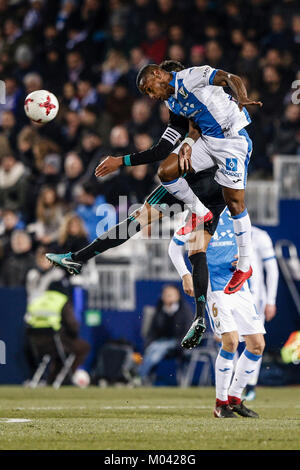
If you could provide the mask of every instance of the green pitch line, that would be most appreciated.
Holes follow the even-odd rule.
[[[93,386],[85,390],[69,387],[65,387],[57,391],[50,388],[32,390],[19,387],[0,387],[0,449],[106,449],[116,450],[139,449],[149,450],[240,449],[300,449],[300,387],[274,388],[258,388],[256,401],[247,404],[260,414],[261,418],[257,420],[239,418],[235,420],[213,418],[212,411],[214,403],[214,388],[192,388],[187,389],[173,388],[115,388],[101,389]]]

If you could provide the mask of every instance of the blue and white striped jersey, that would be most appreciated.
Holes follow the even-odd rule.
[[[199,67],[194,67],[177,72],[172,72],[173,78],[170,83],[175,88],[175,92],[165,103],[172,112],[178,115],[181,115],[193,120],[201,129],[203,135],[219,138],[225,138],[231,136],[249,124],[251,120],[245,107],[241,112],[236,102],[231,95],[227,94],[221,86],[216,86],[212,85],[217,70],[207,65]]]

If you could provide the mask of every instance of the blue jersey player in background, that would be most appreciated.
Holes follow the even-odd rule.
[[[220,418],[235,417],[236,413],[244,417],[258,418],[258,414],[246,408],[241,399],[243,390],[247,384],[250,376],[255,373],[264,349],[264,340],[263,335],[265,331],[263,323],[257,313],[252,296],[247,283],[237,292],[229,297],[224,292],[224,288],[231,277],[236,261],[238,248],[235,239],[233,222],[229,211],[226,207],[221,215],[215,234],[211,240],[207,250],[207,259],[209,271],[209,286],[207,296],[207,308],[212,327],[216,335],[221,338],[222,345],[217,357],[215,367],[216,391],[216,405],[214,411],[215,417]],[[179,228],[170,242],[169,254],[173,263],[182,279],[184,291],[188,294],[193,296],[193,287],[192,278],[184,258],[184,247],[187,241],[191,246],[196,233],[182,235]],[[233,375],[233,359],[240,341],[245,341],[246,345],[245,349],[239,358]]]
[[[177,72],[167,72],[157,65],[151,64],[141,69],[137,78],[137,85],[142,93],[146,94],[151,98],[163,101],[173,113],[190,118],[201,130],[201,136],[195,142],[189,137],[182,142],[177,150],[181,161],[188,161],[195,172],[203,170],[217,164],[218,168],[215,177],[216,181],[222,186],[225,201],[233,218],[234,232],[238,248],[238,262],[233,274],[224,288],[225,294],[232,294],[238,291],[252,274],[252,269],[250,264],[251,242],[251,223],[245,204],[244,196],[246,183],[247,169],[252,150],[252,143],[245,129],[251,120],[245,107],[247,105],[262,105],[262,103],[250,100],[247,96],[247,91],[240,77],[208,66],[194,67]],[[190,196],[187,182],[182,178],[178,178],[173,181],[165,182],[165,187],[180,200],[186,201]],[[227,94],[222,87],[229,87],[232,94]]]

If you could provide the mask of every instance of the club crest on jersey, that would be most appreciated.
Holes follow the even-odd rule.
[[[237,159],[232,157],[230,158],[226,158],[226,170],[231,171],[237,171]]]
[[[185,99],[189,98],[188,97],[188,94],[184,89],[182,86],[178,91],[183,97]]]

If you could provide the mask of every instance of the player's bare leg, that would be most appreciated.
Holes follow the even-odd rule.
[[[237,267],[231,279],[224,289],[225,294],[232,294],[240,290],[246,280],[250,278],[252,274],[252,268],[250,264],[251,248],[251,222],[245,204],[245,191],[242,189],[223,188],[223,195],[232,217],[233,221],[235,236],[239,251],[239,255]]]
[[[213,216],[211,212],[204,205],[195,194],[187,182],[182,176],[182,171],[179,165],[179,159],[177,154],[172,153],[163,161],[158,170],[158,176],[163,186],[178,199],[184,202],[191,211],[192,213],[191,217],[188,221],[184,229],[186,233],[190,233],[198,224],[207,222],[212,220]]]
[[[193,232],[189,241],[189,256],[192,266],[192,274],[196,309],[194,321],[181,343],[182,347],[190,349],[199,345],[206,329],[205,320],[205,308],[208,283],[208,270],[206,256],[206,251],[212,236],[206,231],[202,229]]]
[[[217,418],[236,418],[235,414],[229,405],[228,392],[233,372],[233,359],[238,346],[239,340],[238,331],[233,331],[222,334],[222,346],[218,354],[215,365],[216,402],[214,410],[214,416]]]
[[[259,366],[262,355],[265,345],[263,334],[259,333],[257,334],[249,335],[245,335],[246,348],[240,357],[237,363],[235,373],[228,394],[229,404],[233,411],[244,417],[257,418],[259,417],[257,413],[247,408],[241,399],[242,393],[248,381],[251,374],[255,374],[256,370]]]

